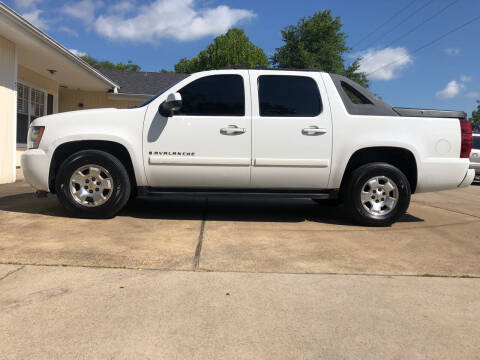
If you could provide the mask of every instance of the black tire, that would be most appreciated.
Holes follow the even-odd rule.
[[[131,185],[128,173],[122,163],[114,156],[108,153],[97,150],[85,150],[76,153],[67,158],[62,164],[59,169],[56,176],[55,185],[57,196],[60,202],[69,213],[76,217],[89,218],[112,218],[124,207],[130,198],[131,190]],[[109,199],[104,203],[98,206],[93,207],[85,206],[75,201],[70,190],[70,179],[74,172],[81,167],[90,164],[101,166],[109,172],[114,183]]]
[[[366,226],[389,226],[406,213],[410,202],[411,192],[409,181],[403,173],[397,168],[389,164],[377,162],[379,163],[370,163],[362,166],[356,169],[349,175],[349,178],[344,190],[344,201],[346,209],[356,223]],[[381,215],[377,214],[373,214],[365,209],[360,196],[364,186],[367,181],[375,176],[384,176],[389,178],[397,185],[398,193],[398,200],[393,208],[389,213]]]

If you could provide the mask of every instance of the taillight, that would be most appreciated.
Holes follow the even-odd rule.
[[[461,135],[461,146],[460,157],[463,158],[469,158],[472,148],[472,130],[470,122],[466,119],[464,118],[460,118],[459,121],[460,121]]]

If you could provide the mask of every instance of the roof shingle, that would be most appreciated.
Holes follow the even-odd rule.
[[[164,90],[187,77],[188,77],[188,74],[153,72],[141,72],[121,70],[113,70],[101,69],[100,71],[111,80],[120,86],[119,93],[128,94],[137,94],[154,95]]]

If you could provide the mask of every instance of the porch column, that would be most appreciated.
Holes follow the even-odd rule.
[[[0,36],[0,184],[14,182],[16,178],[16,114],[17,110],[16,95],[17,69],[17,61],[16,44]]]

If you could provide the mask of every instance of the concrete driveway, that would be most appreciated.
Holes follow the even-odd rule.
[[[0,358],[186,358],[292,359],[345,358],[411,359],[422,358],[478,358],[480,323],[480,185],[453,191],[415,195],[407,216],[389,228],[366,228],[352,225],[341,208],[322,207],[308,200],[234,200],[175,198],[133,201],[117,218],[109,220],[86,220],[69,218],[53,196],[43,199],[34,199],[30,188],[21,180],[14,184],[0,186],[0,333]]]
[[[464,189],[414,196],[408,214],[399,222],[388,228],[369,228],[353,225],[341,208],[322,207],[309,200],[281,200],[168,198],[134,201],[116,218],[109,220],[89,220],[69,218],[54,195],[44,199],[35,199],[30,188],[20,180],[17,184],[0,186],[0,263],[9,263],[180,270],[261,272],[460,276],[480,276],[480,186],[474,186]]]

